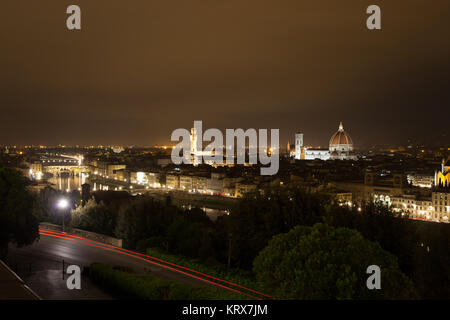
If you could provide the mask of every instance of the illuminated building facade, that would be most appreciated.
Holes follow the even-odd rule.
[[[431,197],[423,197],[421,198],[415,195],[403,195],[390,198],[389,205],[392,205],[393,209],[397,211],[402,211],[409,214],[408,215],[412,218],[427,220],[438,222],[449,222],[450,212],[450,186],[449,182],[450,174],[450,166],[446,166],[444,160],[440,171],[436,171],[434,184],[432,194],[431,192]]]
[[[407,176],[408,184],[409,182],[412,186],[424,188],[431,188],[434,186],[435,182],[435,176],[431,174],[423,174],[411,173],[413,174],[408,174]]]
[[[433,220],[433,210],[432,203],[431,199],[427,198],[421,198],[414,195],[403,195],[399,196],[395,196],[390,198],[390,203],[395,211],[402,211],[408,214],[412,218],[427,220]]]
[[[352,160],[356,160],[356,156],[353,153],[353,142],[349,134],[344,130],[342,122],[341,121],[337,132],[333,134],[330,140],[329,144],[330,158],[332,159],[347,160],[351,159]]]
[[[333,134],[329,142],[329,149],[318,149],[308,148],[303,145],[303,133],[297,133],[295,136],[295,159],[300,160],[312,160],[316,159],[325,160],[356,160],[357,158],[353,152],[353,142],[349,134],[345,131],[341,122],[339,126],[338,131]]]
[[[450,166],[446,165],[444,160],[443,159],[441,167],[441,171],[436,171],[435,174],[435,186],[439,188],[447,188],[447,190],[450,186]]]
[[[444,159],[442,162],[441,171],[437,171],[435,174],[435,187],[432,193],[432,202],[434,211],[433,214],[433,219],[445,222],[449,222],[450,210],[450,166],[446,165]]]
[[[198,166],[202,162],[202,157],[205,156],[213,156],[215,152],[209,151],[198,150],[197,141],[198,143],[198,134],[196,128],[191,128],[190,141],[191,158],[191,162],[194,166]],[[209,160],[203,159],[204,164],[214,165],[214,161],[213,160]],[[199,147],[202,148],[203,146]]]

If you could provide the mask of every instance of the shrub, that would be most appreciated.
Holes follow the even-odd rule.
[[[260,289],[256,281],[252,272],[240,269],[228,269],[225,265],[217,263],[208,263],[198,259],[191,258],[181,255],[172,254],[160,249],[154,248],[147,248],[147,254],[154,257],[191,269],[207,274],[214,277],[218,278],[241,285],[251,289],[257,290]],[[195,274],[195,273],[183,269],[184,272]]]
[[[89,276],[93,283],[114,295],[120,298],[125,299],[152,300],[232,300],[245,299],[246,296],[229,292],[218,288],[206,286],[196,286],[173,281],[158,279],[152,275],[131,273],[113,269],[107,265],[95,263],[89,267]]]
[[[324,224],[319,223],[312,227],[298,226],[287,233],[275,236],[266,248],[262,250],[254,262],[254,270],[258,279],[266,291],[281,299],[413,299],[418,297],[415,289],[412,283],[400,270],[395,256],[382,249],[378,243],[369,241],[363,238],[361,234],[355,230],[344,228],[337,228]],[[368,265],[378,265],[381,269],[381,290],[369,290],[366,285],[366,281],[369,276],[366,272]]]

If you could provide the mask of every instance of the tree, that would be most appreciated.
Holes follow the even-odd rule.
[[[369,240],[378,242],[382,248],[397,256],[401,270],[411,277],[414,267],[414,257],[418,241],[417,234],[413,221],[404,216],[399,213],[393,212],[389,207],[378,202],[369,202],[364,204],[358,210],[356,205],[350,208],[335,206],[330,208],[330,212],[328,218],[328,223],[336,227],[347,227],[359,231],[363,237]]]
[[[77,209],[72,211],[71,227],[78,228],[94,232],[105,234],[110,236],[114,236],[114,230],[116,222],[116,216],[115,212],[101,202],[102,203],[97,204],[94,199],[90,199],[84,207],[79,206]]]
[[[247,194],[244,198],[239,200],[236,206],[231,210],[231,214],[223,219],[217,221],[218,228],[222,228],[228,230],[228,234],[221,241],[225,243],[229,243],[229,236],[232,235],[231,244],[232,248],[231,257],[231,264],[236,267],[251,269],[253,261],[257,254],[266,246],[268,242],[274,235],[287,232],[297,225],[312,225],[318,222],[322,222],[326,212],[325,206],[329,201],[327,196],[322,194],[308,192],[300,188],[285,189],[283,188],[275,188],[266,191],[264,194]]]
[[[118,213],[117,222],[115,228],[115,236],[124,239],[125,245],[129,248],[136,248],[137,244],[139,241],[153,237],[161,237],[165,236],[166,229],[173,221],[174,217],[181,210],[176,207],[165,205],[164,202],[158,201],[151,197],[144,196],[134,200],[128,205],[121,208]]]
[[[13,243],[19,246],[30,245],[39,237],[39,223],[37,218],[34,214],[33,206],[35,200],[28,190],[26,189],[27,183],[26,179],[18,171],[8,168],[0,167],[0,259],[4,259],[7,254],[8,244]]]
[[[254,262],[254,271],[263,288],[277,298],[282,299],[409,299],[418,297],[415,289],[412,283],[400,270],[395,256],[383,250],[378,243],[369,241],[363,238],[361,234],[355,230],[344,228],[337,228],[324,224],[318,223],[311,227],[303,226],[297,226],[288,233],[277,235],[270,241],[268,246],[260,252]],[[381,269],[381,290],[369,290],[366,285],[366,281],[370,275],[365,272],[370,265],[378,265]]]
[[[200,257],[204,259],[214,259],[215,254],[213,247],[212,236],[214,223],[207,217],[203,210],[196,208],[182,212],[176,217],[171,225],[167,229],[167,236],[169,244],[169,251],[175,253],[184,255],[196,258]]]
[[[184,217],[177,217],[172,224],[168,227],[167,231],[167,235],[169,243],[169,250],[174,253],[188,256],[193,257],[197,257],[200,248],[202,244],[202,237],[203,229],[201,223],[195,223],[191,222]]]

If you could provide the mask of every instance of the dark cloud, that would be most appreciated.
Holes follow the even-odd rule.
[[[157,1],[153,0],[115,1],[76,1],[82,10],[82,31],[68,31],[65,26],[67,1],[33,1],[7,0],[2,3],[0,37],[2,43],[0,87],[0,143],[35,144],[148,144],[168,142],[172,129],[192,126],[194,120],[204,120],[204,127],[232,128],[237,127],[280,128],[282,145],[298,131],[304,132],[306,144],[325,145],[341,119],[358,145],[405,142],[408,138],[430,142],[448,132],[448,126],[436,128],[435,120],[448,110],[450,101],[448,82],[450,67],[450,2],[446,0],[429,2],[420,0],[376,1],[382,9],[382,30],[373,32],[365,28],[365,9],[373,1],[223,0]]]

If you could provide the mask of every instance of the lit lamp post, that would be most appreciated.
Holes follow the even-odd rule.
[[[65,210],[68,206],[68,201],[65,199],[61,199],[60,201],[59,199],[57,206],[61,209],[63,213],[62,218],[62,232],[65,232],[65,214]]]

